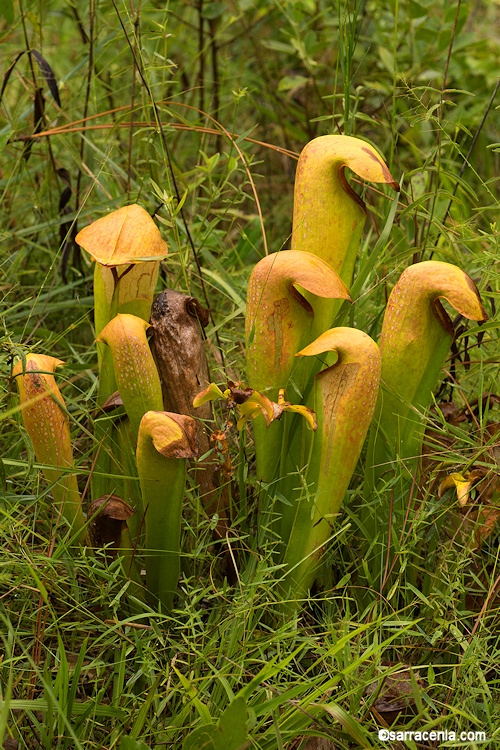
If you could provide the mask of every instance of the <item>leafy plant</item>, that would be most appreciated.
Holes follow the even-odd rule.
[[[417,409],[426,409],[453,336],[452,324],[438,299],[444,297],[465,316],[480,321],[487,318],[472,280],[455,266],[434,261],[416,264],[405,272],[391,294],[382,330],[381,351],[366,333],[345,327],[330,328],[315,338],[319,328],[335,321],[335,307],[326,299],[348,299],[347,289],[336,270],[351,280],[365,212],[363,203],[346,181],[343,171],[348,164],[359,174],[398,187],[373,148],[352,137],[324,136],[306,146],[299,162],[294,219],[294,247],[305,247],[267,256],[256,265],[249,282],[246,336],[249,389],[230,387],[224,394],[214,383],[195,397],[195,407],[222,397],[239,406],[238,430],[250,419],[254,422],[257,475],[268,484],[262,508],[278,541],[281,597],[293,609],[308,595],[318,571],[318,560],[330,536],[358,461],[376,406],[380,376],[386,389],[380,397],[368,452],[366,492],[374,492],[379,474],[389,458],[419,456],[423,434],[409,417]],[[146,582],[152,599],[171,611],[180,570],[180,528],[185,479],[185,460],[196,455],[196,426],[191,417],[164,413],[161,381],[147,341],[148,321],[117,309],[149,310],[158,261],[145,258],[147,295],[137,297],[141,268],[138,248],[152,243],[151,255],[164,254],[165,245],[138,206],[123,208],[80,233],[77,240],[93,247],[97,276],[96,293],[100,324],[110,317],[96,341],[109,347],[112,359],[101,352],[100,369],[108,386],[115,383],[130,426],[129,441],[136,453],[142,501],[132,502],[138,518],[145,517]],[[287,412],[299,412],[312,432],[303,432],[303,421],[282,427]],[[301,406],[284,400],[292,385],[308,402]],[[327,368],[318,373],[310,358],[326,355]],[[363,507],[359,522],[368,530]],[[137,544],[140,525],[132,523]],[[109,266],[108,290],[103,280]]]
[[[145,520],[146,577],[148,589],[154,602],[159,601],[166,612],[172,608],[180,571],[181,520],[186,478],[186,459],[197,455],[196,426],[192,417],[159,411],[147,411],[141,419],[137,448],[137,464],[142,493],[143,513]]]
[[[489,745],[498,735],[497,665],[498,402],[498,229],[495,184],[499,159],[494,111],[498,95],[497,9],[491,0],[475,4],[295,1],[269,2],[107,4],[75,0],[71,5],[19,3],[0,20],[3,65],[1,147],[2,328],[0,352],[4,373],[0,475],[0,609],[3,655],[0,666],[0,744],[50,748],[182,746],[202,725],[212,732],[243,687],[246,710],[242,728],[261,749],[302,750],[321,736],[341,748],[373,745],[377,725],[391,724],[391,689],[400,673],[409,703],[395,721],[398,729],[485,729]],[[314,594],[302,610],[292,601],[309,590],[289,591],[294,572],[284,567],[279,522],[291,498],[313,506],[316,490],[310,446],[320,445],[321,391],[313,376],[341,364],[333,352],[294,358],[287,383],[277,381],[272,395],[246,373],[243,319],[250,271],[262,257],[295,243],[291,211],[294,163],[303,144],[325,133],[347,134],[377,145],[403,189],[390,200],[346,170],[347,180],[367,204],[368,219],[347,284],[352,302],[316,298],[300,286],[295,289],[312,306],[317,333],[308,332],[299,352],[331,325],[365,331],[379,343],[384,308],[400,274],[422,261],[439,260],[465,269],[477,283],[491,321],[471,327],[442,299],[455,328],[452,343],[428,400],[414,407],[410,396],[398,400],[399,423],[412,424],[414,447],[404,459],[398,437],[391,448],[375,423],[390,416],[379,409],[406,384],[406,369],[389,392],[382,381],[375,421],[321,555],[313,564]],[[190,365],[189,401],[213,379],[219,384],[219,403],[190,409],[171,401],[165,411],[195,415],[201,458],[187,462],[180,554],[181,576],[170,615],[143,592],[144,570],[158,550],[147,551],[134,434],[114,382],[105,387],[106,372],[96,369],[96,338],[115,313],[101,323],[90,288],[105,284],[74,242],[81,227],[127,203],[143,204],[169,241],[169,257],[160,263],[161,284],[201,300],[190,312],[213,373]],[[55,372],[71,434],[72,462],[58,468],[57,457],[37,458],[8,377],[11,360],[25,362],[39,351],[68,362]],[[87,547],[74,545],[79,536],[55,494],[74,473],[86,513]],[[272,478],[264,483],[254,460],[253,435],[262,432],[259,463],[268,461]],[[166,343],[161,358],[152,341],[165,399]],[[117,268],[122,289],[142,266]],[[373,467],[372,446],[384,453],[385,468]],[[112,362],[111,347],[98,343],[99,357]],[[344,210],[363,224],[362,212],[347,204]],[[106,289],[114,289],[113,270],[106,268]],[[116,309],[148,320],[150,313]],[[265,452],[277,432],[277,450]]]
[[[68,417],[65,402],[55,381],[54,374],[56,368],[64,363],[56,358],[45,355],[28,355],[25,360],[20,360],[12,370],[19,392],[24,424],[32,442],[38,460],[44,467],[44,474],[52,489],[57,517],[61,514],[68,524],[70,532],[78,536],[80,542],[84,543],[86,539],[85,524],[74,466]]]

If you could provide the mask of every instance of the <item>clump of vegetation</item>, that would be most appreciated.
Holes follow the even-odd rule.
[[[492,114],[498,87],[491,60],[498,54],[492,3],[481,4],[482,18],[460,3],[450,9],[422,1],[404,7],[356,2],[331,6],[319,2],[148,5],[132,8],[50,4],[39,11],[6,3],[2,33],[5,67],[1,97],[4,114],[2,173],[4,411],[0,501],[2,657],[0,664],[0,735],[5,747],[79,748],[92,744],[129,750],[160,747],[261,748],[377,747],[376,728],[481,730],[490,746],[497,732],[498,574],[496,567],[499,509],[496,297],[498,293],[494,180],[498,158]]]

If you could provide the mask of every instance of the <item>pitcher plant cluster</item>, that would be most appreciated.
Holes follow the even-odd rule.
[[[121,549],[124,569],[139,596],[143,587],[134,552],[143,555],[148,600],[168,612],[172,608],[180,574],[181,524],[186,482],[186,464],[197,456],[200,435],[207,434],[195,411],[213,400],[226,401],[236,412],[236,428],[244,432],[252,424],[262,530],[275,545],[277,591],[284,610],[293,611],[306,599],[318,574],[322,553],[335,532],[339,513],[366,440],[363,495],[381,494],[397,462],[411,485],[417,473],[425,425],[424,417],[454,337],[453,325],[440,300],[444,300],[461,315],[477,322],[487,319],[474,281],[455,265],[436,261],[419,262],[407,268],[391,291],[378,343],[361,330],[334,323],[347,304],[367,211],[364,203],[346,179],[346,168],[363,180],[399,188],[381,157],[371,145],[355,137],[327,135],[312,140],[301,153],[296,175],[291,249],[264,256],[253,269],[248,284],[246,316],[246,381],[226,387],[208,382],[195,397],[189,415],[165,411],[161,376],[148,341],[149,320],[161,262],[168,250],[149,214],[137,205],[125,206],[82,229],[76,240],[94,259],[95,323],[99,378],[91,484],[92,504],[84,515],[72,453],[68,412],[53,375],[62,361],[46,355],[31,354],[14,366],[24,423],[53,495],[56,510],[65,521],[70,541],[95,546],[95,520],[106,512],[115,524],[114,546]],[[367,539],[384,533],[387,511],[373,514],[363,502],[357,511]],[[405,514],[405,481],[391,511],[394,524]],[[201,471],[209,470],[200,460]]]

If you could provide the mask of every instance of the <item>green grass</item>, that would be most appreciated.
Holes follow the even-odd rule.
[[[309,734],[331,738],[336,748],[379,747],[376,732],[385,719],[376,705],[382,677],[407,668],[411,708],[396,719],[397,728],[486,732],[486,747],[500,747],[498,601],[499,586],[498,529],[474,549],[454,492],[437,492],[444,475],[482,467],[498,478],[498,442],[488,425],[500,422],[497,402],[482,403],[482,396],[498,390],[498,168],[498,9],[495,3],[325,1],[160,3],[30,2],[14,3],[12,23],[0,20],[2,91],[0,131],[1,342],[0,501],[0,740],[15,739],[19,748],[189,748],[189,732],[214,725],[230,750],[223,717],[248,732],[252,748],[300,750]],[[69,409],[81,491],[86,488],[92,460],[92,421],[98,387],[92,325],[92,268],[70,243],[76,229],[128,202],[137,201],[157,217],[170,250],[160,283],[194,295],[212,311],[206,333],[214,380],[245,380],[243,335],[246,286],[252,266],[266,253],[289,247],[295,160],[310,137],[340,131],[368,139],[381,151],[403,188],[396,205],[391,196],[356,184],[371,208],[355,274],[354,301],[344,320],[378,337],[387,296],[403,269],[413,261],[433,258],[458,264],[477,281],[491,322],[460,331],[435,401],[453,401],[468,418],[455,425],[438,418],[426,487],[413,493],[410,520],[383,552],[383,568],[369,571],[356,551],[366,543],[357,523],[359,503],[391,503],[391,483],[378,497],[360,498],[364,463],[358,466],[337,532],[326,553],[320,587],[299,618],[276,626],[278,603],[273,545],[259,516],[251,434],[228,433],[237,486],[234,492],[235,519],[228,539],[219,543],[191,485],[184,514],[182,575],[177,605],[170,617],[156,613],[130,595],[117,562],[107,563],[103,553],[71,555],[20,417],[10,373],[11,359],[33,350],[67,361],[58,381]],[[38,50],[53,71],[59,87],[59,108],[37,61],[26,49]],[[44,110],[37,137],[32,140],[35,90],[43,90]],[[482,482],[475,490],[477,502],[488,502]],[[226,415],[220,411],[216,427],[223,429]]]

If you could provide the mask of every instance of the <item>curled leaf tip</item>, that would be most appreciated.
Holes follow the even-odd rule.
[[[267,256],[256,265],[250,277],[247,296],[246,337],[247,345],[247,378],[259,391],[279,387],[287,383],[293,367],[295,354],[310,334],[315,317],[315,307],[320,301],[304,297],[302,290],[317,298],[346,300],[350,299],[347,287],[337,274],[324,260],[309,252],[290,250]]]
[[[371,182],[387,184],[399,191],[399,184],[395,181],[385,163],[376,150],[371,144],[356,137],[344,135],[326,135],[315,138],[306,145],[301,154],[301,158],[307,159],[312,158],[330,162],[333,167],[338,169],[349,168],[358,176]]]
[[[294,206],[292,236],[292,249],[311,252],[325,260],[350,285],[354,269],[355,259],[367,212],[364,201],[350,185],[345,174],[346,167],[365,181],[387,184],[399,192],[399,185],[393,178],[383,160],[370,144],[355,137],[342,135],[325,135],[314,139],[305,146],[300,156],[297,168],[294,193]]]
[[[331,351],[336,354],[337,360],[334,364],[320,371],[316,377],[317,387],[323,390],[323,397],[325,405],[325,414],[334,405],[339,406],[344,395],[348,393],[353,415],[351,429],[354,435],[363,424],[363,439],[373,414],[379,386],[381,366],[381,356],[379,347],[369,335],[358,329],[346,327],[336,327],[325,332],[309,345],[300,351],[296,356],[317,356]]]
[[[369,449],[370,483],[375,485],[382,481],[388,463],[398,457],[404,460],[408,477],[417,471],[416,456],[420,456],[423,437],[423,420],[414,418],[417,410],[422,414],[429,408],[432,394],[438,382],[455,334],[453,323],[440,300],[445,301],[465,318],[483,322],[487,317],[476,286],[472,279],[457,266],[444,262],[431,260],[413,264],[404,271],[391,292],[385,313],[380,341],[382,356],[382,371],[383,395],[377,407],[377,432],[372,432]]]
[[[369,361],[373,359],[379,362],[380,358],[379,347],[368,334],[358,329],[347,327],[337,327],[324,332],[314,341],[296,354],[297,357],[308,356],[316,356],[323,353],[330,352],[336,352],[339,358],[348,356],[352,358],[357,357]]]
[[[280,291],[283,295],[287,292],[295,295],[294,299],[304,306],[301,298],[297,296],[296,286],[302,287],[313,295],[324,298],[332,298],[350,300],[349,292],[347,286],[329,266],[326,262],[313,253],[295,250],[287,250],[265,256],[254,268],[250,278],[248,295],[253,310],[255,304],[258,313],[264,301],[269,295],[276,296]],[[259,297],[254,302],[253,297],[254,293]]]
[[[140,436],[149,435],[157,452],[166,458],[192,458],[198,454],[198,442],[196,421],[192,417],[163,411],[147,411],[142,418],[139,430]]]
[[[325,202],[325,197],[318,190],[331,191],[333,195],[339,190],[347,195],[366,213],[365,203],[350,185],[345,176],[345,168],[349,169],[362,179],[370,182],[387,184],[399,193],[400,187],[391,174],[386,164],[372,145],[356,137],[343,135],[326,135],[315,138],[306,145],[300,155],[296,180],[296,206],[299,210],[294,219],[294,225],[301,223],[308,225],[306,204],[310,198],[320,205]],[[303,204],[304,213],[301,209]]]
[[[193,407],[198,408],[208,402],[223,399],[225,398],[225,396],[221,389],[214,383],[210,383],[209,385],[195,396],[193,400]]]
[[[151,327],[148,322],[134,315],[126,313],[119,313],[109,322],[96,338],[96,343],[105,343],[109,345],[113,344],[119,339],[135,336],[143,337]]]
[[[460,507],[464,507],[468,504],[470,497],[470,491],[473,485],[475,477],[469,472],[464,476],[458,472],[454,472],[446,477],[440,484],[438,490],[438,496],[441,498],[449,488],[455,488],[456,491],[458,503]]]
[[[455,265],[439,261],[425,261],[411,266],[404,271],[393,289],[389,299],[385,316],[382,338],[398,336],[399,326],[403,324],[411,329],[410,313],[416,324],[421,314],[419,306],[430,304],[434,314],[445,331],[453,336],[453,326],[449,317],[440,302],[441,298],[445,300],[462,316],[472,320],[486,322],[488,316],[482,304],[476,284],[467,274]]]
[[[15,377],[31,372],[54,373],[58,367],[64,365],[64,361],[48,355],[28,354],[26,357],[24,365],[22,358],[19,360],[14,367],[12,372],[12,376]]]
[[[57,385],[53,374],[59,366],[64,365],[63,361],[47,355],[28,354],[24,362],[20,359],[13,368],[12,377],[16,380],[23,407],[24,419],[28,418],[28,414],[38,411],[42,412],[47,409],[56,416],[52,417],[57,421],[65,422],[67,419],[60,407],[56,407],[56,401],[60,406],[64,401]],[[41,416],[42,421],[45,418]]]
[[[79,232],[76,237],[76,242],[84,248],[94,260],[106,267],[111,267],[128,264],[136,264],[145,259],[153,259],[160,260],[166,256],[168,252],[167,244],[162,238],[156,225],[146,210],[137,204],[132,204],[121,208],[97,220]]]
[[[112,494],[103,496],[93,501],[89,507],[88,515],[89,519],[89,537],[91,544],[95,547],[101,547],[109,545],[117,549],[120,545],[122,531],[125,526],[127,521],[135,513],[134,509],[117,495]]]

